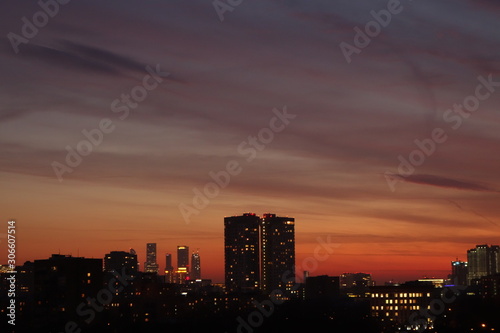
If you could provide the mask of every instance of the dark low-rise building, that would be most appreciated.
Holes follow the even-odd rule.
[[[320,275],[322,276],[307,277],[305,285],[305,300],[331,300],[339,298],[340,294],[340,278],[326,275]]]

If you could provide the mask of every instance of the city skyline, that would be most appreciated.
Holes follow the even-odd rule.
[[[500,7],[488,0],[402,1],[388,13],[388,1],[244,1],[221,15],[210,1],[107,1],[87,0],[58,5],[56,15],[45,14],[38,1],[5,1],[0,4],[0,52],[2,87],[0,94],[0,221],[17,220],[17,260],[21,262],[60,253],[99,258],[111,250],[137,249],[141,270],[146,259],[145,243],[157,242],[157,261],[163,273],[166,254],[182,243],[200,249],[204,276],[223,282],[224,256],[222,217],[253,211],[297,218],[295,258],[299,264],[314,254],[318,237],[328,236],[338,247],[312,274],[334,275],[361,270],[371,273],[378,282],[392,279],[400,281],[448,274],[451,260],[468,261],[462,250],[480,244],[499,244],[500,234],[500,178],[497,152],[499,145],[500,68],[496,57],[499,53]],[[29,24],[46,16],[48,23],[30,30]],[[0,237],[0,253],[7,253],[7,243]]]
[[[470,263],[466,261],[455,260],[451,260],[451,265],[447,271],[446,275],[440,276],[427,276],[414,279],[395,281],[396,280],[375,281],[374,276],[361,268],[355,271],[343,271],[338,275],[340,288],[346,288],[358,286],[354,281],[361,281],[357,282],[364,287],[375,286],[382,286],[388,284],[395,284],[414,281],[436,281],[440,280],[444,281],[448,280],[452,283],[460,285],[470,285],[471,281],[483,277],[500,274],[499,245],[490,244],[477,244],[474,248],[465,250],[466,255],[474,251],[486,249],[495,254],[494,258],[494,262],[489,260],[491,258],[489,252],[482,254],[485,258],[484,266],[470,267]],[[110,250],[101,257],[96,257],[89,258],[82,256],[74,256],[70,254],[53,254],[45,258],[37,258],[26,261],[32,263],[36,261],[46,261],[52,259],[64,258],[81,259],[97,259],[102,260],[102,272],[110,272],[120,265],[124,265],[130,270],[147,273],[146,267],[141,269],[139,258],[134,249],[128,251],[116,250]],[[255,278],[258,282],[256,290],[263,288],[262,291],[268,293],[281,287],[278,285],[274,288],[270,290],[261,284],[263,277],[257,273]],[[307,271],[307,277],[330,276],[335,276],[321,273],[317,274],[311,274]],[[303,282],[304,271],[295,273],[299,280]],[[158,272],[148,272],[163,276],[167,275],[164,270],[159,269]],[[199,261],[200,256],[198,250],[192,253],[191,258],[197,256]],[[4,273],[10,272],[8,266],[0,263],[0,267],[5,267]],[[249,217],[249,213],[246,213],[241,216],[233,216],[236,217]],[[224,281],[211,281],[218,284],[224,283]],[[16,266],[23,266],[27,262],[23,262]],[[253,215],[253,217],[257,217],[260,223],[260,217]],[[212,280],[209,276],[203,278]],[[171,258],[171,254],[165,254]],[[263,214],[269,216],[274,214]],[[259,255],[257,261],[261,260]],[[187,246],[177,246],[184,248]],[[346,281],[351,281],[349,285]],[[463,278],[459,277],[463,274]],[[176,283],[184,283],[177,281]]]
[[[308,276],[339,276],[341,280],[347,275],[369,275],[369,281],[378,282],[382,285],[388,283],[401,283],[407,281],[420,281],[436,279],[449,280],[456,283],[470,283],[471,280],[500,273],[500,246],[492,244],[476,244],[474,248],[469,248],[463,251],[467,261],[458,260],[459,256],[454,260],[450,260],[451,264],[447,270],[443,270],[440,275],[424,274],[420,276],[410,275],[403,279],[382,279],[377,281],[377,278],[384,275],[373,274],[362,267],[352,270],[337,270],[338,274],[333,272],[315,271],[311,272],[305,269],[295,271],[295,275],[287,273],[294,270],[287,265],[282,269],[275,269],[274,273],[278,272],[281,277],[286,270],[288,277],[292,275],[302,280],[306,272]],[[165,253],[166,258],[165,265],[161,265],[156,261],[156,265],[152,271],[147,266],[148,258],[156,260],[157,254],[157,243],[146,243],[146,259],[144,266],[140,266],[140,258],[135,250],[130,247],[129,251],[119,250],[110,250],[101,257],[92,257],[88,259],[98,258],[103,260],[103,271],[107,271],[106,264],[122,260],[129,263],[136,262],[133,266],[138,271],[155,273],[161,276],[165,276],[167,282],[182,283],[175,277],[177,269],[181,268],[185,274],[181,275],[188,280],[192,277],[193,270],[188,269],[197,262],[198,273],[201,272],[199,248],[189,254],[189,246],[183,245],[177,245],[177,268],[172,265],[173,258],[171,253]],[[262,218],[254,213],[244,213],[243,215],[224,218],[226,226],[228,221],[232,220],[237,224],[245,223],[238,228],[250,226],[245,221],[255,220],[256,236],[255,242],[249,242],[257,248],[256,257],[255,288],[270,292],[263,282],[267,280],[263,270],[265,257],[261,251],[265,244],[261,228],[265,225],[273,225],[273,220],[277,228],[279,224],[292,224],[293,230],[295,226],[295,218],[280,217],[275,214],[264,213]],[[83,256],[57,253],[44,258],[34,258],[25,262],[33,262],[37,260],[45,260],[54,256],[68,256],[74,258],[87,258]],[[277,252],[270,257],[281,260],[286,257],[286,250],[276,248]],[[227,283],[227,275],[221,279],[206,276],[202,278],[211,280],[215,283]],[[286,289],[285,285],[273,284],[271,290]],[[276,233],[288,230],[284,229],[275,229]],[[287,237],[275,239],[281,241],[286,241]],[[169,261],[172,269],[167,270]],[[227,266],[222,273],[226,274]],[[246,246],[239,244],[240,248]],[[292,233],[292,239],[296,236]]]
[[[458,253],[455,260],[446,257],[442,264],[443,269],[439,270],[424,269],[421,273],[415,274],[414,270],[398,270],[398,274],[394,274],[391,270],[387,271],[379,270],[374,271],[362,266],[342,266],[331,268],[320,265],[318,269],[313,272],[312,276],[327,275],[339,276],[347,272],[368,273],[373,277],[375,281],[386,282],[395,282],[399,283],[424,278],[435,278],[437,277],[445,279],[448,275],[453,273],[453,262],[467,264],[469,253],[472,249],[468,248],[467,252]],[[197,253],[199,254],[199,248],[195,251],[189,252],[189,246],[184,245],[168,246],[160,244],[162,249],[166,249],[171,250],[176,249],[177,256],[175,257],[176,265],[172,265],[172,276],[174,276],[180,262],[179,260],[183,262],[188,258],[185,277],[191,277],[189,268],[192,264],[188,261]],[[148,255],[147,251],[143,252],[144,259],[141,263],[141,251],[137,251],[130,247],[128,251],[124,249],[114,250],[114,252],[133,253],[138,259],[138,266],[140,271],[147,271],[146,267]],[[164,254],[159,254],[161,250],[157,250],[154,258],[163,258],[163,260],[156,259],[157,269],[159,275],[164,275],[167,267],[164,259],[165,255],[170,256],[170,260],[173,262],[172,254],[164,251]],[[221,272],[208,269],[212,274],[204,274],[204,278],[213,280],[218,283],[224,283],[224,268]],[[45,258],[49,258],[51,255],[58,254],[69,255],[75,257],[83,258],[87,256],[78,254],[76,256],[72,253],[63,253],[59,252],[50,254]],[[489,243],[496,252],[498,247],[493,243],[481,242],[486,245],[479,245],[480,242],[476,242],[478,247],[489,247]],[[304,269],[300,269],[300,264],[297,258],[297,264],[299,268],[296,273],[296,276],[302,276]],[[263,217],[276,217],[276,214],[263,213]],[[145,244],[147,249],[152,244],[156,250],[157,243],[151,243],[149,242]],[[87,258],[105,258],[106,254],[101,257],[97,256],[90,256]],[[255,213],[246,213],[242,215],[252,215],[260,219]],[[31,261],[43,258],[32,258],[24,261]],[[429,267],[437,264],[429,261],[428,261]],[[284,220],[296,220],[293,218],[283,217]],[[452,264],[451,271],[449,268],[450,259]],[[182,259],[179,258],[179,252],[182,252]],[[80,251],[84,253],[85,249]],[[204,272],[207,270],[205,266]],[[182,241],[179,243],[186,243]]]
[[[230,282],[226,287],[208,280],[184,280],[173,283],[155,272],[138,272],[136,252],[112,251],[103,259],[76,257],[58,254],[16,267],[17,273],[0,267],[0,300],[3,305],[0,312],[9,316],[11,326],[17,320],[16,332],[29,331],[36,327],[40,332],[52,332],[55,327],[80,328],[90,332],[108,331],[110,325],[124,332],[134,332],[138,329],[153,329],[180,331],[231,331],[242,332],[242,328],[250,332],[266,323],[262,332],[273,332],[272,326],[296,328],[307,319],[317,318],[302,326],[326,328],[325,323],[332,327],[358,332],[424,332],[426,328],[439,332],[449,332],[446,328],[457,326],[466,331],[485,330],[494,332],[500,323],[498,316],[498,302],[500,298],[500,276],[497,258],[498,246],[481,244],[468,251],[473,261],[484,262],[488,265],[476,265],[469,273],[485,272],[464,285],[449,279],[422,279],[397,283],[374,284],[371,275],[364,273],[347,273],[340,276],[319,275],[306,277],[302,282],[292,281],[294,293],[288,298],[282,298],[281,286],[271,291],[265,289],[265,281],[259,291],[232,287]],[[260,232],[267,233],[267,228],[274,224],[275,232],[280,230],[279,222],[292,222],[291,218],[284,219],[267,213],[263,218],[248,213],[226,219],[225,224],[230,230],[225,235],[231,243],[236,235],[235,249],[240,253],[236,258],[246,260],[242,255],[250,243],[241,242],[248,236],[243,231],[260,224]],[[16,296],[20,307],[6,306],[12,294],[9,290],[14,282],[17,286]],[[453,260],[451,270],[460,276],[463,272],[455,271],[458,262]],[[281,256],[265,255],[266,260],[273,260]],[[264,241],[262,247],[270,246],[272,252],[275,246]],[[487,273],[482,266],[492,265]],[[281,318],[294,313],[291,319]],[[20,311],[13,314],[12,307]]]

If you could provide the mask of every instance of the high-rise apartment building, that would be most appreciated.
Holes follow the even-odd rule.
[[[478,280],[482,277],[500,273],[500,246],[495,245],[491,246],[485,245],[477,245],[476,248],[467,251],[468,261],[468,272],[467,279],[470,286],[474,280]]]
[[[260,224],[261,229],[260,233],[261,261],[261,289],[268,294],[272,292],[279,297],[289,298],[292,293],[292,288],[295,284],[295,219],[287,217],[279,217],[274,214],[263,214]]]
[[[287,298],[291,296],[295,280],[295,238],[294,228],[295,222],[293,218],[279,217],[274,214],[264,214],[262,218],[253,213],[246,213],[241,216],[226,217],[224,221],[225,257],[225,273],[226,287],[228,291],[249,291],[259,289],[267,293],[272,293],[276,297]]]
[[[241,216],[224,217],[224,221],[225,281],[227,291],[233,292],[238,291],[250,291],[257,290],[260,285],[260,258],[259,235],[260,219],[255,213],[246,213]]]
[[[157,251],[156,243],[147,243],[146,250],[146,259],[144,271],[148,273],[158,273],[159,266],[156,259]]]

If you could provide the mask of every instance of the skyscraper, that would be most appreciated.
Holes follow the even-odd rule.
[[[295,234],[294,230],[295,222],[295,218],[283,217],[279,217],[274,214],[266,213],[260,221],[261,231],[261,289],[268,294],[272,292],[279,297],[289,298],[292,294],[292,288],[295,283]]]
[[[196,252],[192,254],[191,262],[192,266],[191,277],[192,280],[197,280],[201,279],[201,267],[200,256],[198,252],[199,251]]]
[[[469,263],[460,261],[457,259],[456,261],[452,261],[451,264],[452,274],[451,272],[450,279],[452,284],[466,286],[467,284],[468,264]]]
[[[259,229],[260,219],[255,213],[246,213],[241,216],[224,217],[224,224],[225,268],[225,282],[227,291],[233,292],[238,291],[250,291],[259,289],[260,273],[260,266]]]
[[[187,246],[181,245],[177,247],[177,268],[174,274],[174,283],[178,283],[183,284],[187,279],[188,281],[190,276],[189,253],[189,247]]]
[[[167,253],[166,256],[165,276],[165,282],[168,283],[173,283],[174,273],[174,268],[172,265],[172,255],[169,253]]]
[[[146,252],[145,272],[150,273],[158,273],[159,266],[157,262],[156,257],[157,252],[156,243],[147,243]]]
[[[189,247],[187,246],[177,246],[177,268],[186,268],[189,273],[189,266]]]
[[[480,279],[482,277],[500,273],[500,246],[495,245],[491,246],[485,245],[477,245],[476,248],[467,251],[468,259],[468,275],[467,279],[470,286],[474,280]]]

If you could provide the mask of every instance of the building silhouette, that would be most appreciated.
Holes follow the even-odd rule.
[[[173,283],[174,275],[174,268],[172,264],[172,255],[169,253],[167,253],[166,256],[165,276],[165,282],[168,283]]]
[[[77,320],[75,309],[82,304],[86,304],[86,299],[95,297],[103,287],[103,259],[92,259],[55,254],[48,259],[34,261],[34,301],[35,307],[33,320],[41,325],[46,325],[52,328],[63,321],[73,319]]]
[[[477,286],[479,287],[479,291],[480,295],[484,298],[493,298],[500,302],[500,273],[482,277],[477,281]]]
[[[157,262],[157,244],[155,243],[147,243],[146,250],[146,259],[144,271],[148,273],[158,273],[159,266]]]
[[[465,286],[467,285],[468,263],[466,262],[460,261],[457,259],[456,261],[452,261],[451,264],[451,270],[452,272],[450,276],[450,280],[451,284]]]
[[[190,271],[189,258],[189,248],[188,246],[180,245],[182,246],[177,246],[177,268],[185,268],[188,272]]]
[[[246,213],[241,216],[225,217],[224,222],[225,256],[225,279],[227,291],[244,291],[261,290],[267,294],[273,293],[274,297],[281,298],[290,298],[295,281],[295,219],[287,217],[279,217],[275,214],[265,213],[262,218],[253,213]]]
[[[114,271],[121,272],[124,268],[128,274],[132,274],[136,277],[138,270],[138,262],[136,253],[121,251],[112,251],[104,256],[104,272],[110,272]]]
[[[376,285],[372,278],[371,274],[365,273],[343,273],[340,277],[340,284],[341,288],[345,289],[354,288],[367,288]]]
[[[279,217],[275,214],[265,213],[260,221],[261,233],[260,241],[261,253],[261,289],[268,294],[272,292],[279,297],[289,298],[292,294],[292,288],[295,283],[295,219],[287,217]]]
[[[194,280],[200,280],[201,278],[201,263],[200,256],[198,252],[196,252],[192,254],[191,261],[192,268],[191,275],[191,279]]]
[[[259,290],[260,285],[260,258],[259,235],[260,219],[255,213],[246,213],[241,216],[224,217],[224,224],[225,282],[227,292],[243,292]]]
[[[174,283],[182,284],[189,279],[190,270],[189,259],[189,247],[184,245],[178,245],[177,248],[177,268],[174,274]]]
[[[309,277],[308,276],[305,282],[305,299],[310,300],[331,300],[340,297],[340,278],[324,275],[321,276]]]
[[[471,249],[467,251],[468,261],[468,273],[467,278],[469,286],[475,283],[473,282],[483,277],[500,273],[500,246],[496,245],[492,245],[491,247],[487,245],[477,245],[476,248]]]
[[[112,251],[104,256],[104,277],[105,285],[109,285],[114,284],[116,300],[115,301],[128,299],[132,298],[135,292],[135,285],[138,274],[138,264],[137,255],[132,248],[130,252],[120,251]],[[117,277],[125,274],[132,279],[126,287],[122,287]]]

